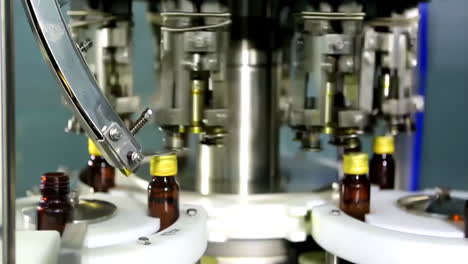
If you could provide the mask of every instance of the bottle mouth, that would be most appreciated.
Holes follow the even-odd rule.
[[[46,173],[41,176],[41,180],[40,189],[42,193],[47,193],[56,192],[65,194],[69,193],[69,176],[66,174],[62,172],[49,172],[47,173]]]

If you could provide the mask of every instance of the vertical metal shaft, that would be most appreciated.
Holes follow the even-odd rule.
[[[15,264],[15,223],[16,173],[15,168],[16,164],[15,159],[15,124],[14,113],[15,109],[14,82],[14,66],[13,57],[14,53],[13,42],[14,27],[13,20],[13,10],[14,0],[2,0],[0,6],[1,27],[0,30],[0,59],[1,63],[0,68],[0,123],[1,173],[2,219],[2,263]]]
[[[249,1],[245,0],[239,1],[235,0],[230,2],[232,17],[232,22],[226,76],[228,85],[229,111],[228,141],[229,181],[224,181],[225,185],[230,185],[229,192],[246,196],[253,193],[269,193],[277,191],[280,183],[277,172],[278,156],[278,97],[277,93],[280,76],[280,67],[274,33],[277,22],[275,18],[269,17],[269,0]]]

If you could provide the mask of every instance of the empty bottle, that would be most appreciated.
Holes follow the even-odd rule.
[[[381,136],[374,139],[373,151],[374,153],[370,163],[370,180],[372,184],[380,185],[380,189],[394,189],[395,181],[395,161],[393,157],[393,154],[395,150],[394,142],[394,138],[390,136]]]
[[[344,212],[353,217],[362,221],[365,221],[365,215],[370,211],[370,183],[367,174],[369,169],[368,162],[368,155],[364,153],[349,153],[344,155],[343,162],[344,177],[341,182],[340,191],[340,209]]]
[[[93,188],[95,192],[108,192],[110,188],[115,187],[115,168],[110,165],[102,156],[99,150],[90,138],[88,141],[88,150],[90,155],[90,159],[88,160],[87,167],[81,172],[80,177],[81,181],[85,183]]]
[[[166,229],[176,221],[179,217],[179,185],[176,179],[177,169],[177,156],[174,154],[165,154],[167,155],[155,156],[150,159],[150,173],[153,177],[148,186],[148,214],[153,217],[156,217],[160,219],[160,231]]]
[[[41,178],[40,190],[42,195],[42,197],[37,208],[37,230],[57,230],[62,236],[66,223],[71,223],[73,220],[73,207],[69,198],[69,194],[70,190],[69,185],[69,176],[60,172],[45,173]]]

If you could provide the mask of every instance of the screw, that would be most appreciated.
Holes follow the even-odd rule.
[[[121,138],[122,134],[120,129],[116,127],[114,127],[110,129],[109,134],[110,139],[114,141],[118,141]]]
[[[202,48],[206,46],[207,46],[207,42],[203,36],[196,36],[194,40],[194,46],[198,48]]]
[[[144,237],[139,237],[138,239],[138,243],[142,245],[150,245],[151,243],[149,239],[150,238]]]
[[[79,44],[79,48],[81,52],[86,52],[93,46],[93,42],[89,39],[88,39],[84,41]]]
[[[136,135],[150,119],[153,113],[151,109],[147,108],[142,112],[142,113],[140,117],[136,120],[135,124],[132,126],[130,130],[132,135]]]
[[[188,213],[186,214],[192,217],[196,215],[198,214],[196,213],[198,213],[196,209],[192,208],[188,209],[187,209],[186,213]]]
[[[340,50],[344,49],[345,45],[345,44],[343,40],[338,40],[333,43],[333,47],[334,49],[339,51]]]
[[[138,163],[142,162],[144,158],[143,154],[142,154],[138,152],[130,152],[129,155],[130,158],[133,162]]]
[[[332,209],[330,213],[334,216],[339,216],[341,214],[340,210],[336,209]]]

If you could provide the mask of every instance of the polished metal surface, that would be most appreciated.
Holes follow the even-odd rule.
[[[209,243],[205,255],[208,256],[220,258],[252,258],[253,260],[256,258],[263,258],[267,259],[270,258],[274,260],[280,259],[283,261],[287,261],[288,251],[287,241],[279,239],[271,239],[255,240],[232,240],[222,243],[213,242]],[[279,262],[271,262],[275,264]]]
[[[186,148],[187,146],[187,134],[176,131],[165,130],[163,141],[164,141],[164,146],[166,149],[173,150],[182,150]]]
[[[230,192],[230,186],[226,183],[230,181],[229,177],[230,175],[227,166],[228,162],[227,151],[227,146],[214,144],[199,144],[198,149],[197,168],[196,191],[204,195],[214,194],[219,192],[224,193]]]
[[[97,223],[105,221],[113,217],[117,211],[117,207],[113,204],[109,202],[100,200],[90,199],[80,199],[79,203],[74,209],[74,223],[80,223],[85,222],[89,224]]]
[[[73,223],[84,223],[91,224],[103,222],[113,217],[117,211],[117,207],[113,204],[109,202],[101,200],[89,199],[80,199],[78,204],[74,205],[73,214],[74,212],[74,217]],[[26,207],[21,210],[24,222],[27,224],[34,226],[36,225],[37,211],[36,205],[31,207]]]
[[[278,86],[280,75],[278,60],[275,60],[274,55],[250,46],[248,41],[243,41],[235,45],[231,45],[230,61],[227,66],[227,78],[229,98],[229,120],[227,140],[228,144],[228,163],[229,180],[224,183],[230,192],[245,195],[256,193],[267,193],[276,191],[279,187],[279,178],[277,174],[278,150],[278,131],[279,127],[278,120]]]
[[[326,252],[325,255],[325,262],[323,263],[328,264],[342,264],[342,263],[338,257],[328,252]]]
[[[421,215],[443,219],[451,219],[455,216],[459,216],[463,217],[465,209],[465,199],[458,198],[450,196],[450,193],[442,189],[441,189],[432,195],[426,194],[409,195],[401,198],[396,201],[397,205],[401,208],[409,212],[417,215]]]
[[[1,215],[2,263],[14,264],[16,261],[15,257],[16,245],[15,229],[16,180],[16,160],[15,137],[15,84],[14,80],[15,76],[14,70],[15,66],[13,57],[14,53],[14,34],[13,11],[15,1],[11,0],[3,0],[0,4],[0,18],[1,22],[0,29],[0,129],[0,135],[1,195]]]
[[[141,153],[141,147],[126,126],[115,112],[100,90],[77,46],[73,41],[63,18],[57,1],[41,1],[25,0],[24,5],[33,30],[45,56],[60,82],[69,104],[73,108],[75,116],[79,119],[88,136],[93,140],[112,165],[119,168],[134,170],[139,164],[136,159],[129,158],[129,153]],[[117,141],[111,140],[109,131],[115,127],[122,131],[121,139]]]

